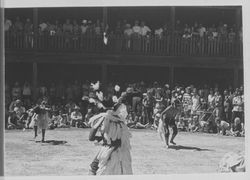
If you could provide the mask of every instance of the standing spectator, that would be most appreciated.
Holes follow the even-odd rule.
[[[26,22],[24,26],[25,39],[25,43],[27,47],[33,47],[33,25],[30,20],[29,17],[26,21]]]
[[[32,95],[31,88],[30,84],[26,81],[24,84],[22,91],[22,93],[24,105],[26,109],[30,107],[31,105],[31,100],[32,96],[31,98]]]
[[[244,104],[243,97],[242,97],[240,92],[239,89],[236,89],[235,96],[233,99],[232,106],[233,104],[232,115],[232,119],[231,123],[233,123],[233,122],[236,117],[240,118],[241,123],[245,124],[244,123],[243,116],[243,106]]]
[[[214,109],[215,105],[215,100],[214,93],[212,89],[210,89],[208,97],[208,108],[210,109]]]
[[[125,39],[126,43],[125,41],[125,47],[126,49],[130,49],[131,47],[131,37],[133,33],[133,29],[132,31],[131,26],[130,24],[126,24],[124,32],[125,37],[126,41]]]
[[[55,104],[56,102],[56,86],[54,82],[52,82],[50,87],[49,88],[49,92],[50,102],[51,104]]]
[[[192,106],[192,98],[191,96],[190,87],[187,87],[185,90],[185,94],[184,92],[182,101],[183,105],[184,116],[185,118],[189,118],[190,116],[190,114]]]
[[[63,25],[63,33],[67,35],[72,34],[73,30],[73,25],[71,24],[69,19],[66,19],[66,21]]]
[[[18,82],[15,82],[15,83],[12,89],[12,99],[15,100],[21,98],[22,91],[20,86]]]
[[[7,19],[5,19],[4,28],[5,33],[6,32],[10,31],[10,30],[12,26],[12,24],[11,20]]]
[[[200,98],[198,94],[197,93],[197,89],[196,88],[193,90],[192,103],[191,113],[192,117],[193,117],[197,115],[197,112],[200,107]]]
[[[40,21],[39,28],[39,33],[41,34],[45,34],[46,31],[48,27],[47,23],[43,22],[45,21]]]
[[[87,31],[88,27],[87,20],[82,20],[82,24],[80,28],[81,28],[81,34],[85,35]]]
[[[224,112],[224,116],[225,120],[229,123],[231,122],[231,118],[232,106],[232,100],[227,89],[226,91],[225,89],[224,94],[224,98],[223,96],[224,101],[223,102]]]
[[[222,97],[217,89],[215,92],[215,116],[221,119],[222,117]]]
[[[149,34],[151,31],[151,29],[147,26],[146,26],[144,21],[141,21],[141,27],[140,25],[141,30],[140,28],[140,33],[138,33],[142,36],[145,36]]]
[[[66,21],[63,25],[63,34],[66,36],[65,41],[65,45],[68,46],[70,45],[70,41],[69,34],[70,36],[73,32],[73,26],[68,18],[67,20],[66,18]]]
[[[75,35],[79,35],[81,31],[81,29],[76,20],[74,18],[72,28],[72,33]]]
[[[229,43],[230,42],[234,42],[236,37],[236,34],[233,29],[234,28],[230,28],[230,30],[228,34]]]
[[[81,97],[81,88],[79,83],[76,79],[72,87],[73,91],[73,95],[74,101],[78,103],[80,101]]]
[[[153,114],[153,110],[154,104],[155,104],[154,99],[150,91],[149,90],[146,94],[146,96],[143,100],[143,104],[144,116],[144,120],[143,124],[149,123],[151,125],[153,124],[153,120],[152,118]]]
[[[123,29],[123,28],[120,21],[118,21],[115,28],[115,34],[118,35],[122,35],[125,29]]]
[[[71,84],[67,84],[69,85],[67,86],[65,94],[66,94],[66,100],[69,101],[74,99],[74,96],[72,86]]]
[[[20,17],[16,17],[16,20],[14,24],[14,31],[19,34],[22,33],[23,29],[23,24],[20,19]]]
[[[43,97],[47,97],[48,93],[47,86],[46,88],[45,83],[42,83],[39,89],[39,96],[43,98]]]
[[[139,36],[141,31],[141,27],[139,26],[139,22],[140,21],[136,20],[133,27],[132,26],[133,34],[133,35],[138,36]]]
[[[99,36],[102,35],[101,24],[99,18],[96,22],[94,29],[95,31],[95,35]]]
[[[199,28],[198,32],[199,30],[199,35],[201,38],[204,37],[204,36],[206,32],[206,28],[201,24],[199,24]]]

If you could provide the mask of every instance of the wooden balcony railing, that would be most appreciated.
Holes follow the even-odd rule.
[[[5,33],[5,48],[13,50],[25,50],[48,51],[68,51],[77,52],[100,53],[123,54],[153,55],[166,56],[191,56],[214,57],[242,57],[243,52],[242,51],[243,48],[242,41],[238,39],[211,39],[206,36],[202,38],[198,37],[193,37],[188,39],[175,35],[170,35],[159,38],[155,36],[145,37],[130,37],[114,35],[108,36],[108,43],[104,45],[103,36],[68,35],[51,35],[47,34],[34,36],[33,34],[27,34],[19,33],[21,34]]]

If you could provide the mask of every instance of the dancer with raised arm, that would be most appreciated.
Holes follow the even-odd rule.
[[[92,127],[89,136],[89,141],[95,141],[102,142],[102,146],[93,161],[90,166],[90,170],[89,174],[92,175],[123,175],[121,174],[127,175],[132,174],[132,161],[130,151],[131,147],[130,142],[131,135],[125,123],[125,119],[127,116],[127,112],[126,107],[123,103],[118,103],[114,105],[113,110],[108,110],[107,112],[96,115],[91,118],[89,122]],[[99,130],[101,136],[96,135]]]

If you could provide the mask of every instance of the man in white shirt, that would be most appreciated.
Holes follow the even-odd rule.
[[[137,20],[136,19],[135,24],[132,28],[133,32],[135,35],[139,35],[141,32],[141,27],[139,25],[139,21]]]
[[[81,34],[86,34],[88,27],[87,20],[83,20],[82,23],[81,28],[80,26],[81,30]]]
[[[147,26],[146,26],[144,21],[142,21],[141,24],[141,28],[140,35],[145,36],[150,32],[151,32],[151,29]]]

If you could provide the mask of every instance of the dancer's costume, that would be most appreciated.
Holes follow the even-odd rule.
[[[95,136],[95,139],[99,141],[103,141],[102,147],[97,154],[94,160],[90,165],[91,169],[90,170],[93,175],[111,175],[132,174],[132,161],[130,151],[131,147],[130,142],[131,135],[125,123],[125,118],[127,115],[126,106],[123,104],[121,104],[117,111],[108,110],[107,112],[98,114],[92,117],[89,122],[92,128],[101,121],[103,121],[101,125],[98,129],[101,133],[102,137]]]

